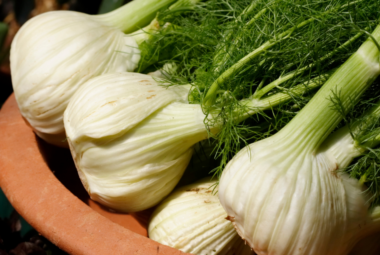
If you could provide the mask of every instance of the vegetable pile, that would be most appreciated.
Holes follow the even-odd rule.
[[[21,29],[12,46],[11,59],[15,95],[22,114],[40,137],[51,143],[61,146],[69,145],[81,180],[91,198],[108,207],[123,212],[141,211],[158,204],[149,227],[149,234],[153,239],[186,252],[204,254],[251,254],[250,250],[239,245],[237,234],[258,254],[359,254],[363,252],[376,254],[377,250],[361,248],[372,244],[380,231],[379,161],[380,129],[380,89],[380,2],[376,0],[234,0],[216,1],[181,0],[177,1],[136,0],[108,14],[93,16],[67,12],[58,12],[37,16]],[[56,27],[55,21],[71,16],[78,24],[76,28]],[[209,174],[213,179],[171,191],[180,183],[188,183]],[[35,29],[45,23],[47,28],[38,34]]]

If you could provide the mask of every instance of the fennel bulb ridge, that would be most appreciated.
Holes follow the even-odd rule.
[[[186,86],[174,86],[167,88],[159,86],[152,76],[134,73],[117,73],[99,76],[90,80],[81,87],[71,100],[64,115],[64,121],[68,140],[75,163],[81,179],[91,198],[113,209],[126,212],[143,210],[155,205],[173,189],[179,180],[187,166],[193,152],[192,146],[199,141],[207,138],[208,133],[203,122],[205,117],[199,105],[191,105],[187,103],[187,95],[190,89]]]
[[[284,137],[276,136],[251,144],[237,154],[224,171],[220,182],[219,195],[222,204],[231,218],[238,232],[258,254],[346,254],[361,237],[359,229],[365,229],[370,220],[366,200],[361,188],[356,180],[352,180],[343,174],[336,173],[338,163],[328,154],[322,152],[312,156]],[[287,153],[290,149],[294,154]],[[271,148],[266,150],[262,148]]]
[[[39,15],[30,20],[20,29],[12,43],[10,56],[12,80],[14,91],[21,113],[40,137],[51,143],[61,146],[65,146],[65,137],[63,123],[63,113],[71,97],[81,84],[93,77],[106,73],[126,71],[134,71],[140,59],[140,51],[137,44],[133,38],[126,35],[121,31],[109,25],[99,17],[71,11],[55,11]]]
[[[158,242],[180,250],[184,252],[201,255],[215,254],[222,255],[231,255],[235,254],[244,255],[253,255],[254,253],[237,234],[231,222],[226,219],[227,215],[221,205],[217,196],[213,192],[218,192],[212,188],[216,184],[216,180],[213,181],[208,178],[204,178],[198,182],[178,188],[160,203],[155,210],[150,221],[148,229],[149,237]]]

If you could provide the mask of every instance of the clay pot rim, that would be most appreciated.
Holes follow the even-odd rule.
[[[0,112],[0,167],[0,186],[10,202],[23,218],[39,232],[60,248],[70,254],[87,254],[91,255],[116,254],[137,254],[141,255],[158,254],[172,255],[185,253],[175,249],[158,243],[148,238],[135,233],[109,220],[92,209],[67,190],[51,171],[40,153],[34,133],[23,120],[19,111],[14,95],[12,94],[3,106]]]

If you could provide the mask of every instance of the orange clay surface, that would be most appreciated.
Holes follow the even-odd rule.
[[[79,179],[72,159],[69,150],[55,147],[48,144],[36,137],[32,130],[23,119],[19,111],[13,94],[3,106],[0,113],[0,186],[15,209],[38,231],[56,245],[70,254],[102,255],[107,254],[134,254],[139,255],[162,254],[168,255],[185,254],[177,250],[153,241],[147,238],[147,224],[151,211],[147,211],[131,214],[125,214],[113,212],[90,200]]]

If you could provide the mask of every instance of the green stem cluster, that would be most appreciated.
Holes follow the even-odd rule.
[[[225,46],[219,47],[221,46],[217,47],[220,48],[216,54],[213,60],[213,62],[215,66],[214,73],[218,73],[222,67],[225,62],[229,60],[228,59],[230,55],[236,48],[236,47],[241,40],[241,36],[238,36],[234,38],[233,39],[234,31],[230,29],[224,39],[226,41],[233,41],[232,45],[228,47],[229,46]],[[241,22],[243,16],[249,14],[253,11],[257,4],[256,2],[252,2],[252,4],[245,9],[242,13],[243,14],[239,15],[235,21],[235,23],[240,22]],[[249,27],[259,18],[266,12],[267,12],[267,8],[264,8],[255,15],[245,26]],[[211,87],[210,89],[216,89]]]
[[[221,85],[222,84],[231,77],[236,74],[244,68],[247,64],[270,48],[284,40],[288,39],[292,34],[296,30],[302,28],[320,18],[327,15],[341,10],[344,8],[363,0],[357,1],[333,8],[321,14],[303,21],[288,29],[280,34],[274,38],[266,42],[241,59],[221,74],[213,83],[209,89],[203,101],[203,105],[206,107],[211,107],[215,102],[216,97],[216,93]],[[250,25],[266,11],[266,9],[262,9],[252,20],[252,21],[247,24]],[[328,54],[326,58],[330,57]],[[331,54],[335,54],[332,51]],[[304,67],[307,69],[309,67]]]
[[[315,153],[319,146],[336,127],[342,119],[344,117],[332,107],[331,97],[334,93],[338,95],[344,109],[350,109],[358,102],[360,97],[365,91],[380,74],[380,64],[379,62],[380,52],[376,45],[372,39],[368,39],[332,76],[294,119],[280,131],[281,136],[286,136],[291,139],[296,143],[305,144],[305,150],[310,150]],[[380,24],[372,34],[373,38],[380,41]]]
[[[274,88],[279,86],[281,84],[297,76],[314,67],[319,63],[320,63],[330,58],[335,54],[341,50],[345,48],[351,44],[356,40],[362,36],[364,32],[360,32],[358,33],[343,44],[332,51],[328,53],[319,59],[315,62],[301,68],[286,75],[281,77],[267,85],[264,88],[256,90],[254,96],[253,94],[253,98],[260,98],[266,94]]]
[[[172,15],[173,30],[168,32],[170,36],[160,35],[159,40],[173,56],[171,60],[178,64],[180,74],[174,76],[172,84],[192,83],[195,88],[191,96],[192,103],[201,103],[206,114],[205,124],[211,128],[217,126],[221,130],[216,136],[219,142],[216,151],[217,157],[228,155],[225,161],[238,150],[234,146],[239,143],[240,148],[246,138],[250,142],[256,139],[249,131],[262,122],[269,123],[268,132],[262,132],[258,135],[261,139],[274,133],[284,126],[311,97],[310,91],[319,87],[331,76],[336,67],[345,61],[359,46],[365,40],[361,28],[373,29],[378,14],[366,11],[365,5],[371,6],[371,11],[378,3],[373,0],[366,2],[362,0],[346,1],[314,1],[312,7],[309,1],[275,0],[271,1],[261,0],[252,1],[240,0],[231,0],[224,2],[210,0],[200,8],[195,8],[193,13],[178,16]],[[345,71],[348,75],[345,81],[351,79],[355,82],[371,82],[357,79],[362,73],[356,73],[352,66]],[[326,95],[331,95],[331,88],[340,98],[342,89],[331,85]],[[353,64],[364,68],[366,60],[361,61],[358,53]],[[308,140],[310,136],[319,137],[312,132],[318,132],[319,127],[305,131]],[[346,77],[334,74],[330,79],[336,82]],[[321,110],[317,113],[327,116],[330,111]],[[320,101],[313,105],[315,109],[324,103]],[[194,27],[186,26],[190,20]],[[276,111],[263,111],[277,107]],[[211,9],[222,6],[223,10]],[[328,133],[330,129],[326,129],[322,132]],[[332,127],[337,125],[326,123]],[[304,118],[314,119],[305,115]],[[358,96],[363,91],[357,91]],[[223,168],[223,162],[219,170]],[[329,105],[331,111],[333,107]]]
[[[125,33],[131,33],[148,25],[154,18],[159,10],[169,7],[175,0],[134,0],[123,6],[111,12],[105,14],[97,15],[96,17],[103,22],[124,32]]]

